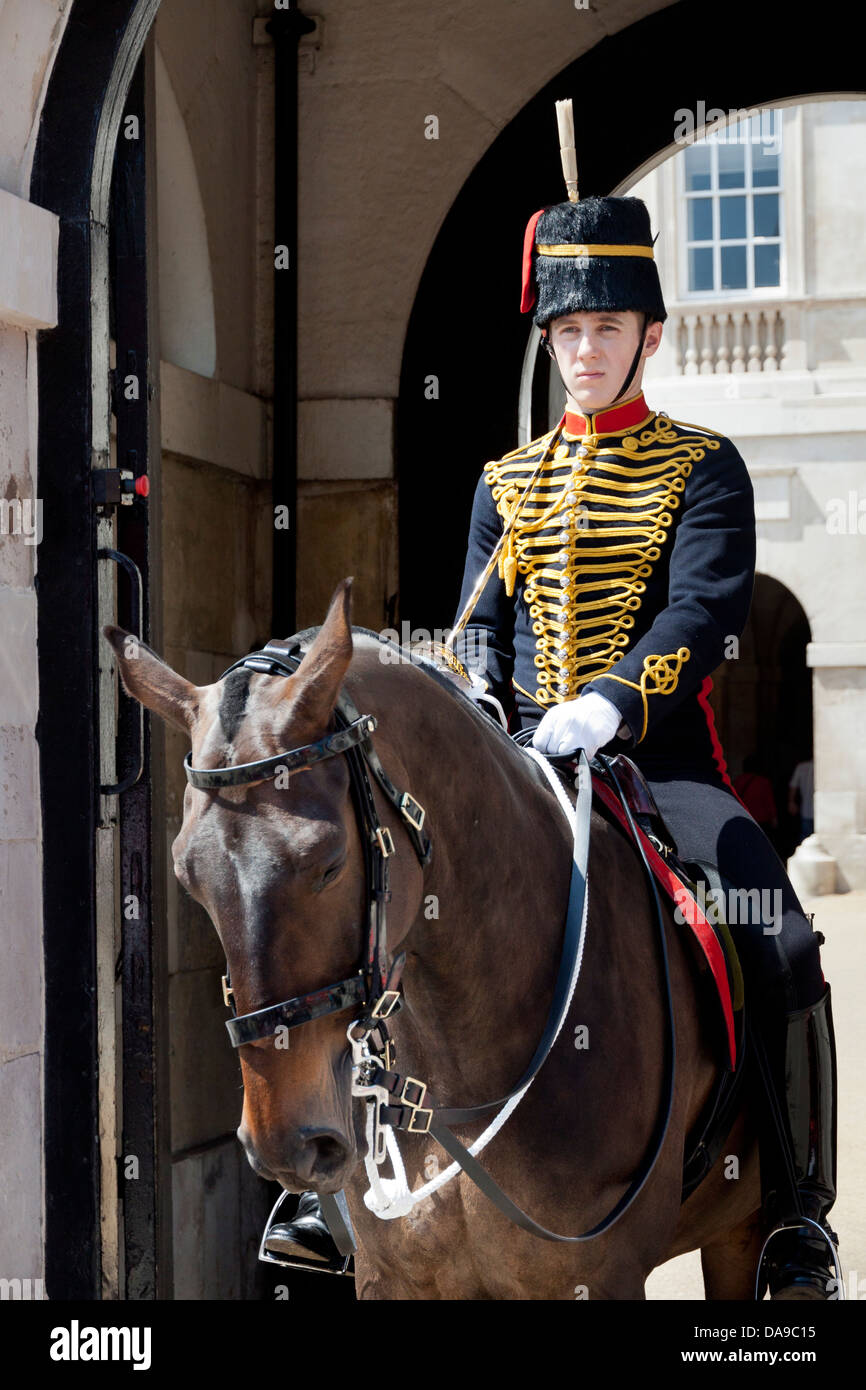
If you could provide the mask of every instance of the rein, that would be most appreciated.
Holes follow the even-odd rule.
[[[426,812],[408,792],[400,792],[389,780],[370,741],[377,722],[372,715],[360,715],[349,697],[341,690],[335,709],[338,730],[311,744],[247,764],[209,769],[193,769],[188,753],[183,762],[189,784],[203,790],[249,784],[307,768],[328,757],[343,753],[349,760],[354,805],[362,833],[369,900],[367,935],[363,958],[355,977],[242,1016],[236,1015],[228,970],[223,978],[223,995],[234,1016],[225,1024],[234,1047],[351,1007],[363,1006],[346,1031],[353,1056],[353,1094],[368,1101],[368,1173],[390,1154],[396,1171],[403,1169],[392,1130],[431,1134],[454,1159],[454,1175],[460,1168],[511,1221],[539,1238],[571,1244],[595,1238],[619,1220],[639,1194],[654,1167],[669,1127],[674,1087],[675,1055],[674,1015],[662,910],[654,879],[616,773],[603,754],[597,760],[616,788],[641,858],[654,903],[663,960],[667,1007],[665,1092],[652,1140],[625,1193],[600,1223],[576,1237],[559,1235],[536,1223],[509,1199],[473,1156],[506,1118],[504,1112],[468,1150],[447,1126],[466,1124],[505,1106],[509,1115],[547,1059],[565,1020],[575,988],[582,958],[587,910],[587,879],[592,793],[589,764],[583,749],[578,752],[578,792],[572,818],[574,840],[568,904],[560,966],[544,1032],[522,1077],[505,1097],[463,1109],[427,1105],[427,1084],[394,1071],[395,1050],[386,1021],[403,1006],[400,984],[405,952],[388,965],[386,907],[391,897],[388,860],[395,850],[390,831],[379,823],[367,768],[402,815],[422,868],[430,862],[433,843],[423,831]],[[294,675],[304,655],[299,638],[283,641],[272,639],[263,649],[232,664],[220,678],[241,667],[267,674]],[[561,801],[565,797],[545,759],[524,749],[541,764]],[[412,1206],[425,1191],[404,1194]],[[402,1215],[404,1210],[376,1211],[376,1215]]]

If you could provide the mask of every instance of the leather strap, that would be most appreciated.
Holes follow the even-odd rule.
[[[272,1035],[281,1027],[294,1027],[333,1012],[339,1012],[363,1002],[367,994],[364,976],[360,974],[325,989],[247,1014],[227,1020],[225,1024],[234,1048]]]
[[[564,949],[547,1029],[525,1074],[508,1095],[495,1103],[456,1111],[431,1107],[432,1117],[426,1131],[415,1125],[414,1132],[429,1132],[496,1207],[515,1224],[535,1236],[556,1243],[578,1243],[595,1238],[615,1224],[636,1199],[653,1170],[668,1131],[673,1102],[676,1058],[675,1021],[663,917],[656,885],[627,802],[609,758],[598,754],[620,797],[651,890],[659,932],[667,1006],[665,1089],[662,1104],[664,1120],[657,1119],[655,1144],[651,1136],[647,1151],[627,1190],[603,1220],[587,1231],[575,1236],[562,1236],[538,1224],[513,1202],[443,1122],[444,1115],[467,1116],[467,1122],[505,1103],[533,1078],[548,1055],[570,998],[566,988],[563,1003],[561,987],[567,953]],[[565,936],[571,951],[576,921],[578,944],[582,938],[582,923],[587,871],[591,795],[579,795],[575,811],[575,836]],[[590,789],[591,783],[585,751],[579,750],[577,787]],[[386,1119],[394,1108],[382,1107],[382,1118],[391,1124],[400,1122]],[[409,1105],[410,1125],[418,1111],[418,1105]],[[553,1028],[554,1006],[558,1006],[558,1024]]]
[[[360,715],[351,699],[341,691],[335,705],[336,731],[309,745],[248,764],[214,769],[192,769],[187,754],[185,765],[188,780],[197,787],[206,788],[245,784],[274,775],[280,765],[294,771],[337,754],[347,755],[355,809],[364,848],[368,914],[364,956],[356,977],[242,1016],[236,1014],[228,969],[224,978],[224,995],[235,1016],[225,1024],[234,1047],[275,1034],[279,1027],[294,1028],[321,1016],[361,1004],[365,1007],[358,1020],[373,1022],[380,1030],[388,1059],[394,1051],[384,1021],[385,1013],[375,1014],[389,994],[387,1015],[395,1011],[401,1001],[397,988],[406,954],[401,954],[389,968],[387,941],[387,905],[391,898],[388,860],[395,849],[388,828],[381,825],[367,769],[369,765],[392,803],[400,812],[422,867],[430,861],[433,842],[422,832],[425,816],[422,806],[408,793],[401,793],[387,777],[369,738],[377,724],[373,715]],[[271,639],[263,650],[239,659],[223,672],[220,680],[237,668],[247,668],[266,674],[294,675],[304,655],[299,638]]]
[[[345,727],[317,741],[294,750],[287,750],[257,761],[212,769],[193,768],[190,763],[191,752],[184,757],[184,768],[188,782],[197,789],[210,789],[249,784],[255,781],[273,779],[281,768],[290,773],[306,769],[336,754],[345,752],[357,744],[365,741],[376,726],[376,720],[372,715],[359,716]]]
[[[393,784],[384,769],[372,742],[364,739],[361,744],[366,760],[380,786],[396,809],[400,812],[422,868],[428,864],[432,856],[432,843],[429,836],[422,832],[426,816],[416,801],[406,793],[401,793]],[[348,718],[354,721],[361,717],[347,692],[341,691],[340,703]]]
[[[571,984],[583,939],[583,915],[586,893],[591,813],[591,793],[578,795],[574,816],[574,834],[568,904],[559,968],[545,1028],[533,1055],[520,1078],[507,1094],[490,1102],[468,1107],[432,1107],[437,1123],[441,1125],[458,1125],[472,1122],[486,1114],[501,1108],[535,1078],[549,1054],[563,1022],[569,1003]],[[399,1128],[407,1127],[415,1107],[396,1106],[382,1108],[382,1120]],[[372,1082],[393,1093],[404,1085],[404,1077],[379,1070]],[[579,786],[590,786],[589,767],[585,754],[581,749],[580,757],[586,778],[585,784],[579,779]]]

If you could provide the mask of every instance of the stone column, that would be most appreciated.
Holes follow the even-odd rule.
[[[814,724],[815,820],[814,833],[800,845],[787,866],[794,887],[802,897],[866,887],[866,742],[863,737],[862,712],[866,689],[866,642],[840,643],[810,643],[807,649],[807,664],[814,669]]]

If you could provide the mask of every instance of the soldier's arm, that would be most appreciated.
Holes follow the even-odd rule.
[[[453,649],[458,658],[487,681],[489,691],[500,701],[507,716],[514,705],[514,694],[511,682],[514,666],[515,599],[507,597],[497,568],[493,569],[467,625],[456,638]],[[483,472],[476,487],[471,516],[466,559],[460,597],[454,620],[455,624],[502,533],[503,523],[497,510]]]
[[[660,721],[669,718],[679,706],[724,659],[729,639],[740,636],[748,618],[754,584],[755,534],[753,487],[744,461],[730,440],[721,439],[719,451],[709,451],[696,463],[683,495],[683,512],[676,531],[670,561],[668,603],[645,634],[606,675],[594,679],[585,688],[606,696],[622,713],[633,737],[627,747],[635,747]]]

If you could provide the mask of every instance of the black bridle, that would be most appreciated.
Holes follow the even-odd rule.
[[[388,1099],[376,1106],[377,1121],[412,1133],[430,1133],[480,1189],[513,1222],[534,1235],[550,1241],[569,1244],[595,1239],[619,1220],[635,1201],[653,1170],[667,1134],[673,1105],[675,1061],[675,1022],[663,918],[656,885],[625,796],[609,760],[601,753],[597,760],[615,784],[647,878],[658,925],[667,1007],[665,1083],[654,1134],[628,1188],[601,1222],[577,1236],[563,1236],[543,1228],[512,1202],[447,1126],[462,1125],[503,1106],[534,1079],[549,1054],[565,1017],[582,951],[592,796],[587,755],[579,749],[579,787],[586,786],[588,794],[577,798],[571,879],[560,965],[544,1033],[523,1076],[507,1095],[481,1105],[459,1108],[425,1105],[426,1083],[394,1072],[394,1047],[385,1021],[403,1005],[399,984],[406,954],[401,952],[389,967],[386,930],[386,906],[390,898],[388,858],[395,851],[390,831],[379,823],[367,766],[404,819],[422,868],[430,862],[433,844],[423,832],[425,811],[409,793],[400,793],[387,776],[369,739],[377,724],[374,716],[360,715],[350,698],[341,690],[334,710],[339,730],[311,744],[247,764],[211,769],[193,769],[188,753],[183,762],[189,783],[203,790],[247,784],[275,777],[281,768],[295,772],[341,752],[349,761],[354,802],[365,848],[369,919],[365,954],[355,977],[228,1021],[226,1025],[234,1047],[360,1004],[364,1006],[349,1030],[362,1029],[358,1049],[372,1037],[375,1044],[360,1067],[364,1084]],[[219,679],[242,667],[267,674],[294,675],[304,654],[299,637],[283,641],[273,639],[260,651],[234,662]],[[228,971],[222,982],[226,1004],[235,1012]]]
[[[359,1022],[378,1025],[387,1051],[388,1041],[383,1022],[402,1005],[399,982],[405,957],[402,953],[388,963],[386,911],[391,896],[388,861],[395,848],[390,830],[379,822],[368,768],[402,817],[422,868],[430,862],[433,843],[424,831],[425,809],[407,792],[400,792],[387,776],[369,738],[378,723],[373,715],[361,715],[345,691],[341,691],[334,710],[337,730],[312,743],[246,764],[213,768],[192,768],[188,752],[183,762],[187,780],[195,789],[208,790],[250,784],[305,770],[332,756],[345,753],[349,764],[353,800],[364,846],[368,904],[367,932],[363,956],[356,975],[320,989],[238,1017],[228,970],[223,980],[224,1000],[235,1016],[225,1023],[234,1048],[273,1035],[280,1029],[290,1029],[331,1013],[362,1005]],[[297,671],[304,655],[299,638],[286,641],[271,639],[264,648],[231,664],[219,679],[240,667],[265,674],[291,676]]]

